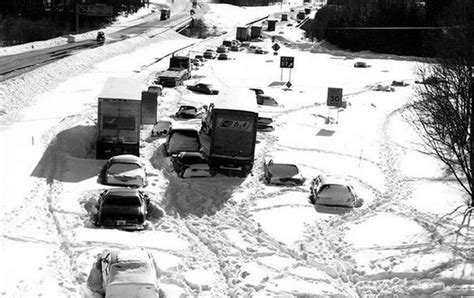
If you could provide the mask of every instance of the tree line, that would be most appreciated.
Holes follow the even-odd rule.
[[[87,0],[4,0],[0,2],[0,42],[4,45],[12,45],[25,43],[33,41],[48,39],[68,34],[75,33],[76,9],[76,4],[93,5],[97,3],[108,5],[113,7],[113,13],[112,17],[104,17],[80,16],[80,28],[83,30],[94,30],[111,21],[120,14],[125,13],[135,13],[139,8],[144,6],[144,0],[101,0],[99,1]]]
[[[428,0],[424,1],[416,0],[328,0],[328,3],[317,12],[314,19],[307,27],[307,36],[319,40],[326,40],[340,47],[356,51],[365,50],[402,55],[429,56],[433,53],[436,42],[442,34],[451,28],[460,25],[460,20],[473,17],[466,14],[471,13],[474,1],[470,0]],[[459,13],[464,15],[462,19],[453,17]]]

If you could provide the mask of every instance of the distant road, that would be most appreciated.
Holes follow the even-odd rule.
[[[76,42],[44,49],[31,51],[23,53],[0,57],[0,82],[7,80],[39,67],[72,55],[76,52],[84,49],[88,49],[116,42],[142,34],[147,31],[159,28],[164,28],[159,34],[168,30],[176,30],[188,24],[191,19],[188,12],[191,7],[191,3],[186,7],[185,12],[179,12],[175,14],[171,13],[171,19],[160,21],[159,17],[160,11],[153,13],[159,16],[154,19],[116,31],[107,35],[105,43],[100,43],[93,39]]]

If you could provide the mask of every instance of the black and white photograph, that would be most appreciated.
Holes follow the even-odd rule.
[[[235,297],[474,297],[474,0],[20,0],[2,0],[0,4],[0,297],[146,298]]]

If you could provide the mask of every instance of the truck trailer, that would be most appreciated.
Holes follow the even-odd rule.
[[[233,89],[225,90],[219,94],[217,100],[210,104],[206,116],[203,120],[203,131],[210,134],[210,143],[208,156],[210,165],[212,169],[225,168],[239,171],[243,176],[247,175],[251,170],[253,166],[256,141],[258,114],[257,105],[254,93],[247,89],[239,89]]]
[[[141,117],[141,99],[142,91],[141,84],[137,81],[131,78],[108,78],[98,98],[98,137],[96,145],[96,159],[106,159],[116,155],[125,154],[131,154],[139,156],[139,145]]]

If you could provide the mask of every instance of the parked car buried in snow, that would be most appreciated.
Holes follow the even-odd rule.
[[[179,177],[183,178],[202,177],[211,177],[211,171],[209,166],[207,160],[201,152],[181,152],[176,155],[172,155],[172,160],[173,166],[175,170]]]
[[[93,291],[106,296],[104,297],[125,298],[137,297],[144,298],[156,298],[160,297],[160,291],[157,282],[157,273],[155,261],[152,254],[143,248],[138,249],[116,250],[111,251],[105,249],[101,254],[97,254],[97,258],[90,272],[87,282],[87,286]]]
[[[394,90],[396,89],[388,85],[378,84],[376,85],[371,89],[374,91],[392,92],[396,91]]]
[[[312,180],[310,187],[310,200],[312,204],[335,207],[353,208],[362,206],[363,200],[356,195],[352,186],[344,179],[339,177],[319,175],[319,176]]]
[[[110,158],[104,166],[101,173],[102,181],[103,184],[112,185],[126,186],[139,187],[143,187],[147,185],[146,171],[143,164],[139,157],[129,154],[122,155],[118,155]]]
[[[358,61],[354,63],[354,67],[357,68],[366,68],[370,66],[368,65],[367,64],[367,63],[363,61]]]
[[[118,228],[126,230],[144,230],[147,226],[147,215],[150,202],[149,197],[140,190],[128,188],[112,188],[101,193],[96,206],[97,212],[92,220],[94,225],[100,227]]]
[[[208,49],[204,52],[203,57],[206,59],[215,59],[216,57],[216,51],[215,51],[211,49]]]
[[[175,113],[175,117],[178,118],[188,118],[186,119],[196,118],[198,111],[198,110],[195,106],[187,105],[181,105],[177,112]]]
[[[293,186],[300,185],[304,183],[305,179],[302,175],[299,169],[295,164],[289,163],[285,161],[280,161],[274,158],[276,157],[268,153],[264,158],[264,180],[266,184],[283,185]]]
[[[217,58],[217,60],[228,60],[230,59],[227,53],[220,53]]]
[[[169,130],[171,125],[172,125],[172,121],[170,120],[166,120],[160,119],[162,120],[157,121],[153,127],[151,133],[152,137],[161,137],[166,136]]]
[[[195,85],[188,85],[187,88],[188,89],[195,92],[200,93],[202,93],[212,95],[216,95],[220,92],[211,84],[203,83],[198,83]]]
[[[165,144],[164,144],[166,152],[168,156],[182,152],[198,152],[201,148],[201,146],[199,134],[199,130],[193,126],[179,125],[175,123],[170,129]]]

